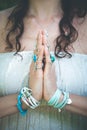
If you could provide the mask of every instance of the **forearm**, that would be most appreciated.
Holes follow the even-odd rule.
[[[80,96],[72,94],[70,94],[70,97],[72,101],[72,104],[68,105],[66,105],[65,109],[74,113],[80,114],[86,116],[87,116],[87,97]]]
[[[0,118],[5,116],[13,114],[18,112],[17,105],[16,107],[17,102],[17,98],[18,94],[12,94],[7,96],[1,97],[0,98]],[[21,104],[23,104],[22,107],[24,109],[26,109],[26,107],[24,103]]]
[[[45,95],[44,96],[46,101],[48,102],[48,105],[50,105],[54,107],[54,108],[63,109],[63,108],[74,113],[81,114],[79,115],[87,116],[87,97],[85,96],[81,96],[73,94],[70,93],[69,96],[67,92],[63,93],[62,92],[62,91],[58,89],[53,93],[55,94],[49,93],[51,94],[45,93]],[[70,99],[68,99],[68,95],[70,98]],[[52,93],[54,91],[53,89]],[[69,100],[71,99],[71,101]]]

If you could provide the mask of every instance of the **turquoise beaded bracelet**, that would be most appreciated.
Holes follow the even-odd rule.
[[[67,103],[67,101],[69,93],[63,92],[62,92],[64,96],[63,100],[59,103],[55,104],[54,107],[57,108],[62,109]]]
[[[53,106],[55,106],[55,103],[57,105],[60,97],[62,93],[58,88],[55,93],[49,101],[48,100],[48,105]]]
[[[27,110],[23,110],[22,108],[22,104],[21,100],[22,94],[20,93],[17,98],[17,105],[16,105],[21,115],[24,116],[27,112]]]
[[[63,107],[65,107],[66,104],[71,104],[72,102],[70,98],[69,97],[69,93],[67,92],[62,92],[61,90],[57,89],[55,93],[49,101],[48,100],[48,105],[55,107],[53,108],[58,108],[59,109],[59,113]],[[61,96],[61,94],[63,94],[63,98],[64,97],[62,101],[60,103],[59,100]]]

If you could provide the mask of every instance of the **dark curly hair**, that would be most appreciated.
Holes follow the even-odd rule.
[[[56,39],[55,54],[58,57],[64,57],[68,55],[70,58],[71,56],[71,55],[67,50],[68,45],[69,45],[74,42],[77,38],[78,37],[78,33],[74,26],[73,27],[72,21],[73,23],[73,18],[76,16],[80,18],[84,18],[86,15],[87,11],[87,7],[86,0],[61,0],[61,7],[63,11],[63,15],[58,26],[59,26],[60,32],[60,37],[59,35]],[[20,0],[19,2],[12,12],[8,18],[8,22],[7,26],[10,23],[12,23],[12,27],[11,25],[10,29],[7,34],[6,39],[7,45],[6,49],[11,49],[12,51],[13,47],[13,43],[15,44],[16,48],[16,55],[20,50],[21,48],[20,39],[24,31],[24,26],[23,19],[25,16],[29,8],[29,0]],[[16,41],[12,42],[12,38],[11,38],[14,33],[15,38],[13,39]],[[60,52],[63,52],[61,56],[60,53]]]

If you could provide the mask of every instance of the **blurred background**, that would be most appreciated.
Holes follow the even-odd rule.
[[[18,0],[0,0],[0,10],[3,10],[11,7],[17,4]]]

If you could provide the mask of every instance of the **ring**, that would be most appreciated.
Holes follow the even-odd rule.
[[[36,54],[34,54],[33,57],[33,61],[36,62],[38,58]]]
[[[52,62],[50,61],[45,62],[48,63],[51,65],[52,65]]]
[[[42,67],[36,67],[35,70],[40,69],[42,69]]]
[[[41,52],[39,51],[42,49],[38,48],[37,43],[35,49],[36,52]]]
[[[50,53],[50,57],[52,64],[55,60],[55,56],[51,54]]]
[[[42,63],[42,60],[39,59],[38,61],[38,58],[36,62],[38,63]]]
[[[36,52],[40,52],[41,49],[36,48],[35,50]]]
[[[42,68],[41,64],[40,66],[35,63],[35,67],[34,65],[35,70],[39,69],[43,69]]]
[[[37,62],[42,62],[42,58],[38,57],[37,60]]]
[[[48,49],[49,51],[50,49],[50,45],[48,44],[50,43],[46,44]]]

